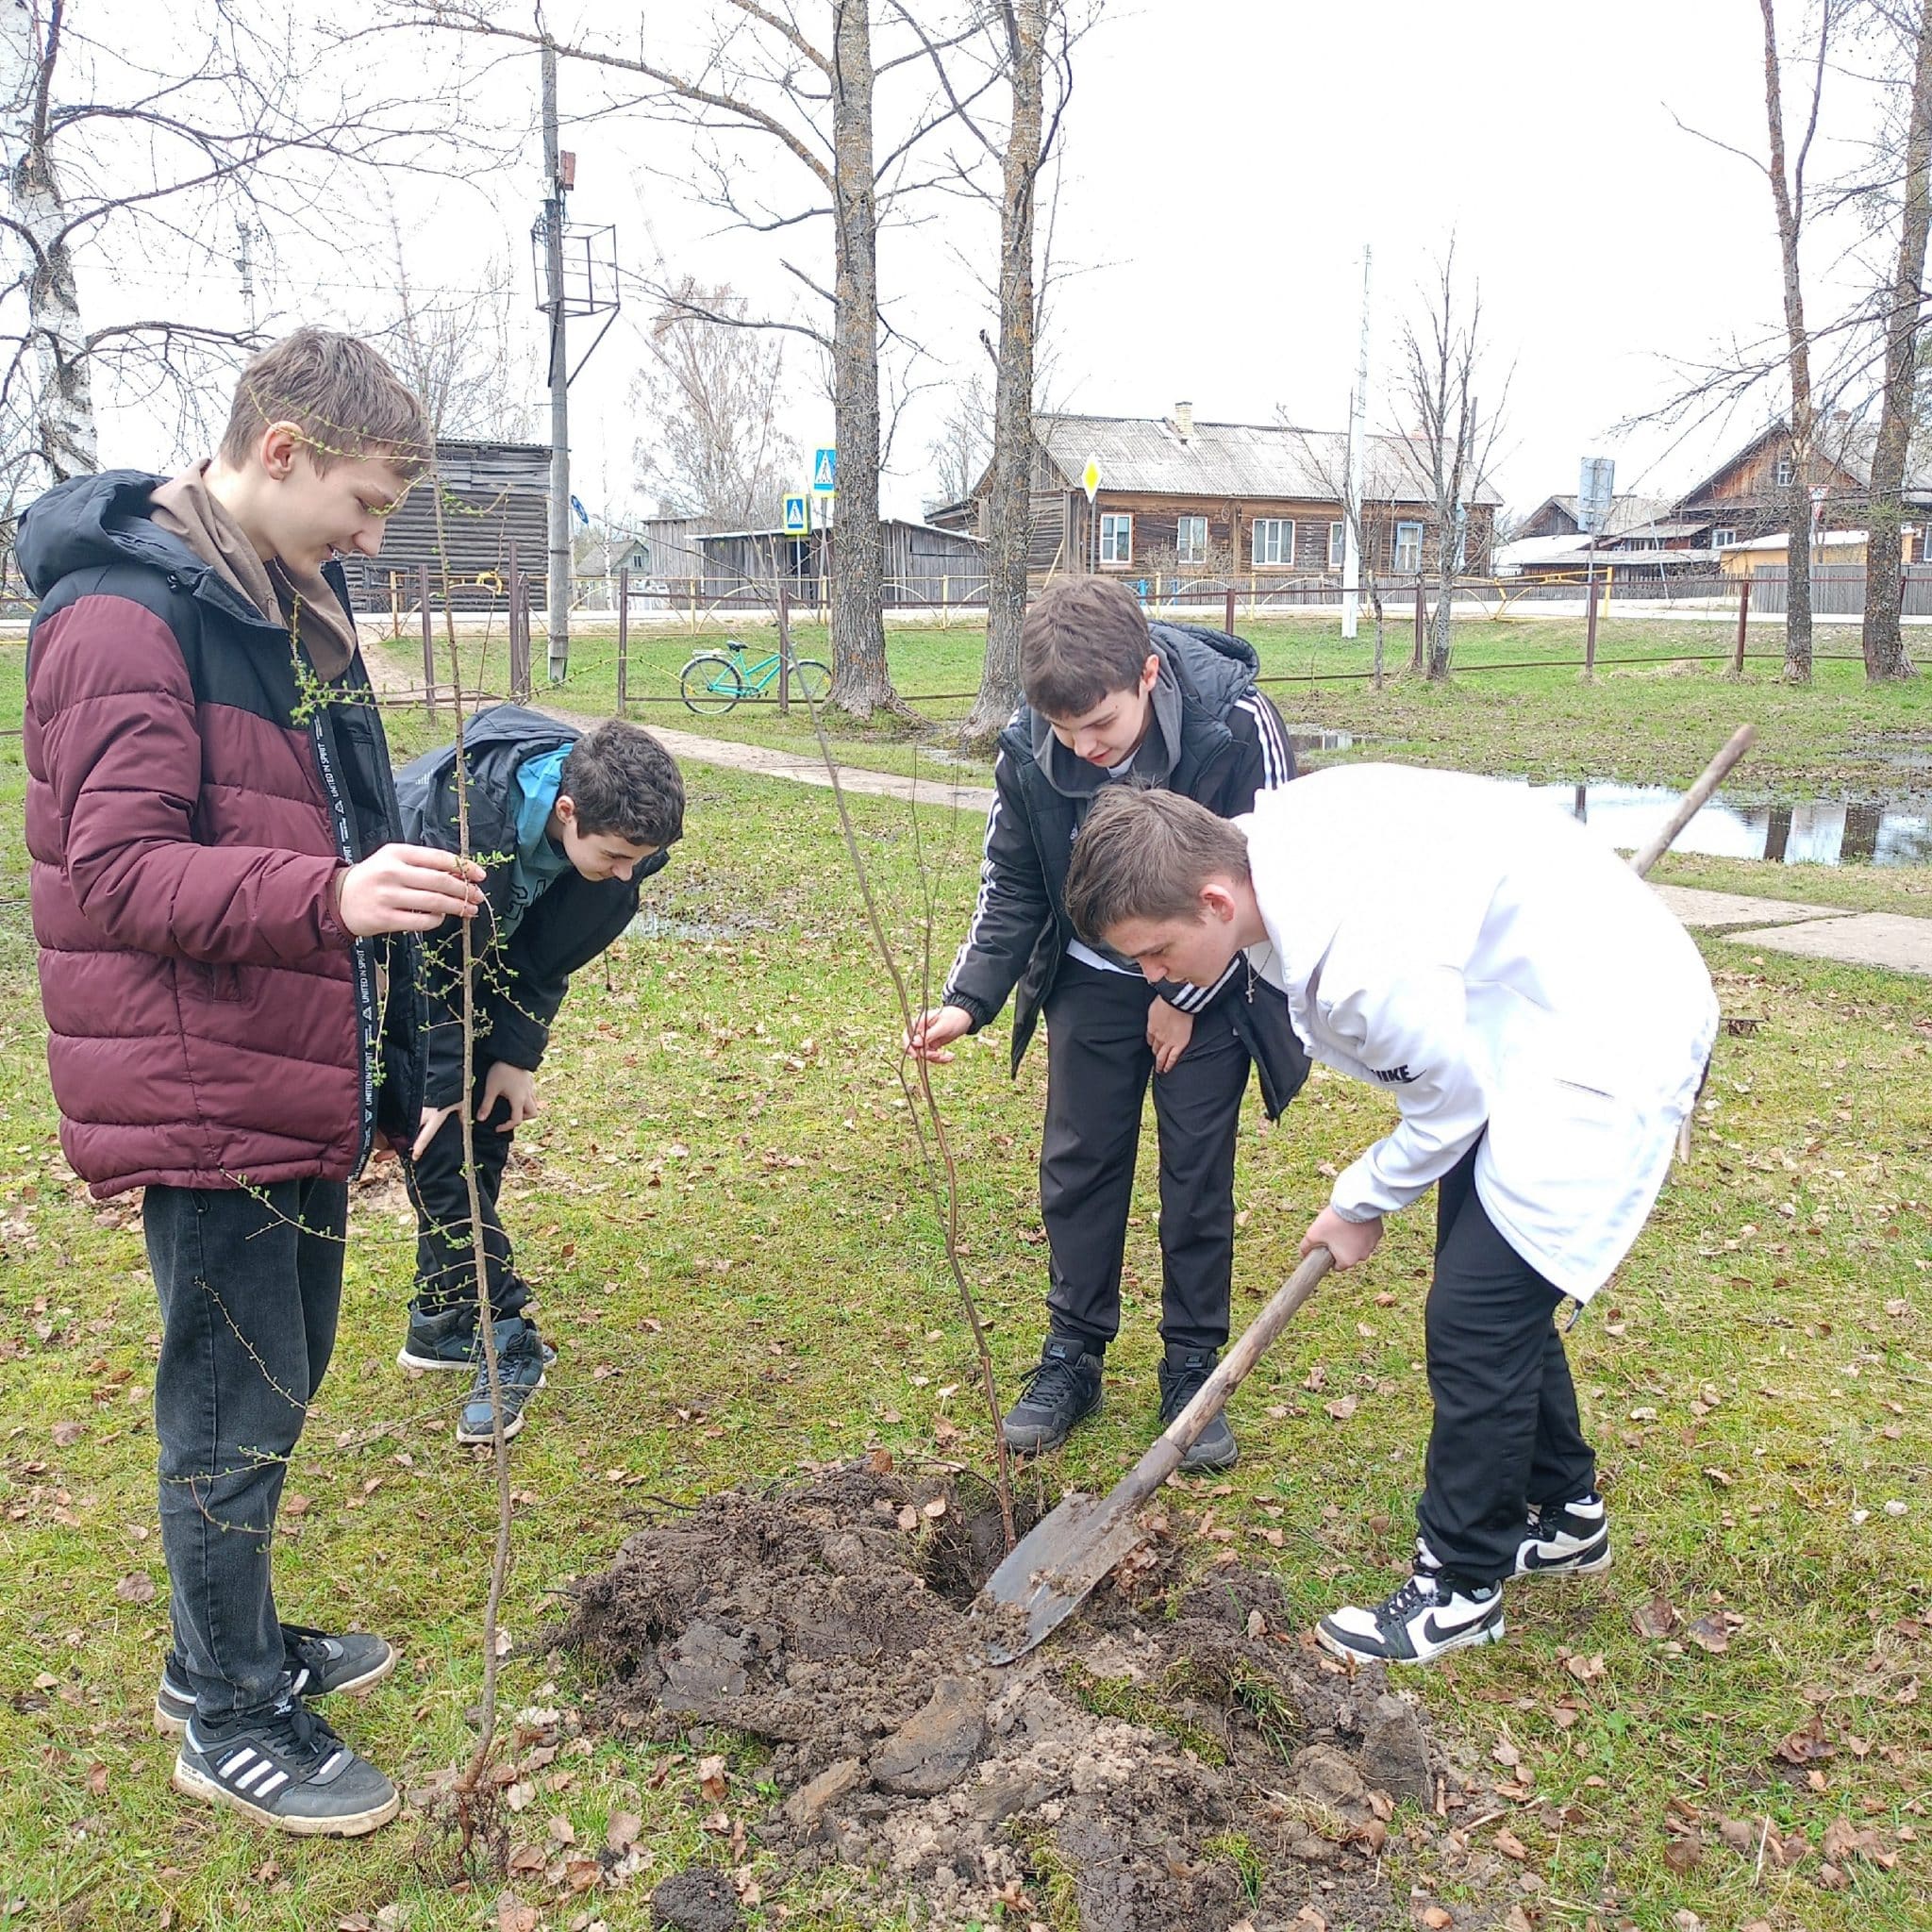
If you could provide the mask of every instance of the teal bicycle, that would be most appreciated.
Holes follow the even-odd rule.
[[[782,659],[777,651],[754,662],[747,661],[745,644],[730,638],[724,652],[708,651],[694,654],[681,670],[679,690],[689,710],[701,715],[725,713],[742,700],[762,698],[776,683]],[[791,664],[790,688],[791,696],[815,705],[824,701],[829,691],[833,675],[822,661],[792,658]]]

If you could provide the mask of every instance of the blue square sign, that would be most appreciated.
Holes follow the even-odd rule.
[[[782,532],[789,536],[809,534],[808,500],[807,494],[802,492],[786,492],[782,499]]]
[[[818,447],[815,452],[813,467],[812,488],[813,493],[829,494],[836,491],[836,447]]]

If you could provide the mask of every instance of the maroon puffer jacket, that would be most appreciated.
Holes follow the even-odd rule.
[[[411,1109],[414,978],[406,948],[353,939],[335,915],[336,872],[395,835],[394,800],[380,724],[358,662],[341,686],[321,686],[283,626],[269,622],[146,513],[157,477],[120,471],[61,486],[39,500],[23,520],[17,552],[41,602],[29,641],[25,741],[32,908],[63,1152],[99,1197],[145,1182],[214,1189],[295,1178],[347,1178],[365,1158],[377,1120],[395,1129]]]

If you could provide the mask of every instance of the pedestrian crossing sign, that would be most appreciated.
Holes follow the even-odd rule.
[[[830,494],[836,490],[836,447],[818,447],[815,452],[811,490],[816,493]]]
[[[806,492],[785,492],[782,499],[782,531],[787,536],[801,536],[808,534],[810,526],[808,498]]]

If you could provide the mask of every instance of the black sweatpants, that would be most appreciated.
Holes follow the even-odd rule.
[[[1574,1384],[1554,1316],[1562,1295],[1508,1244],[1491,1220],[1474,1186],[1478,1141],[1439,1183],[1435,1274],[1425,1311],[1427,1371],[1435,1412],[1417,1523],[1442,1567],[1466,1583],[1482,1587],[1512,1573],[1528,1504],[1563,1504],[1595,1489],[1595,1456],[1582,1433]]]
[[[1159,1155],[1160,1241],[1163,1263],[1162,1335],[1171,1346],[1219,1349],[1228,1340],[1234,1225],[1233,1179],[1237,1128],[1251,1059],[1231,1015],[1232,989],[1196,1016],[1191,1044],[1170,1072],[1156,1075],[1145,1032],[1153,990],[1140,975],[1107,973],[1067,958],[1044,1005],[1050,1071],[1041,1163],[1041,1215],[1051,1246],[1049,1314],[1054,1331],[1079,1336],[1096,1353],[1119,1331],[1121,1273],[1146,1089],[1152,1075]]]
[[[405,1182],[417,1213],[416,1296],[424,1312],[437,1315],[458,1306],[475,1308],[477,1302],[468,1190],[464,1173],[461,1123],[454,1113],[444,1121],[420,1159],[404,1158]],[[500,1220],[497,1204],[514,1134],[498,1130],[508,1116],[508,1103],[499,1100],[489,1116],[476,1119],[473,1134],[477,1191],[481,1208],[488,1293],[493,1321],[520,1311],[532,1299],[528,1286],[514,1270],[512,1244]],[[481,1108],[484,1068],[475,1079],[472,1106]]]

